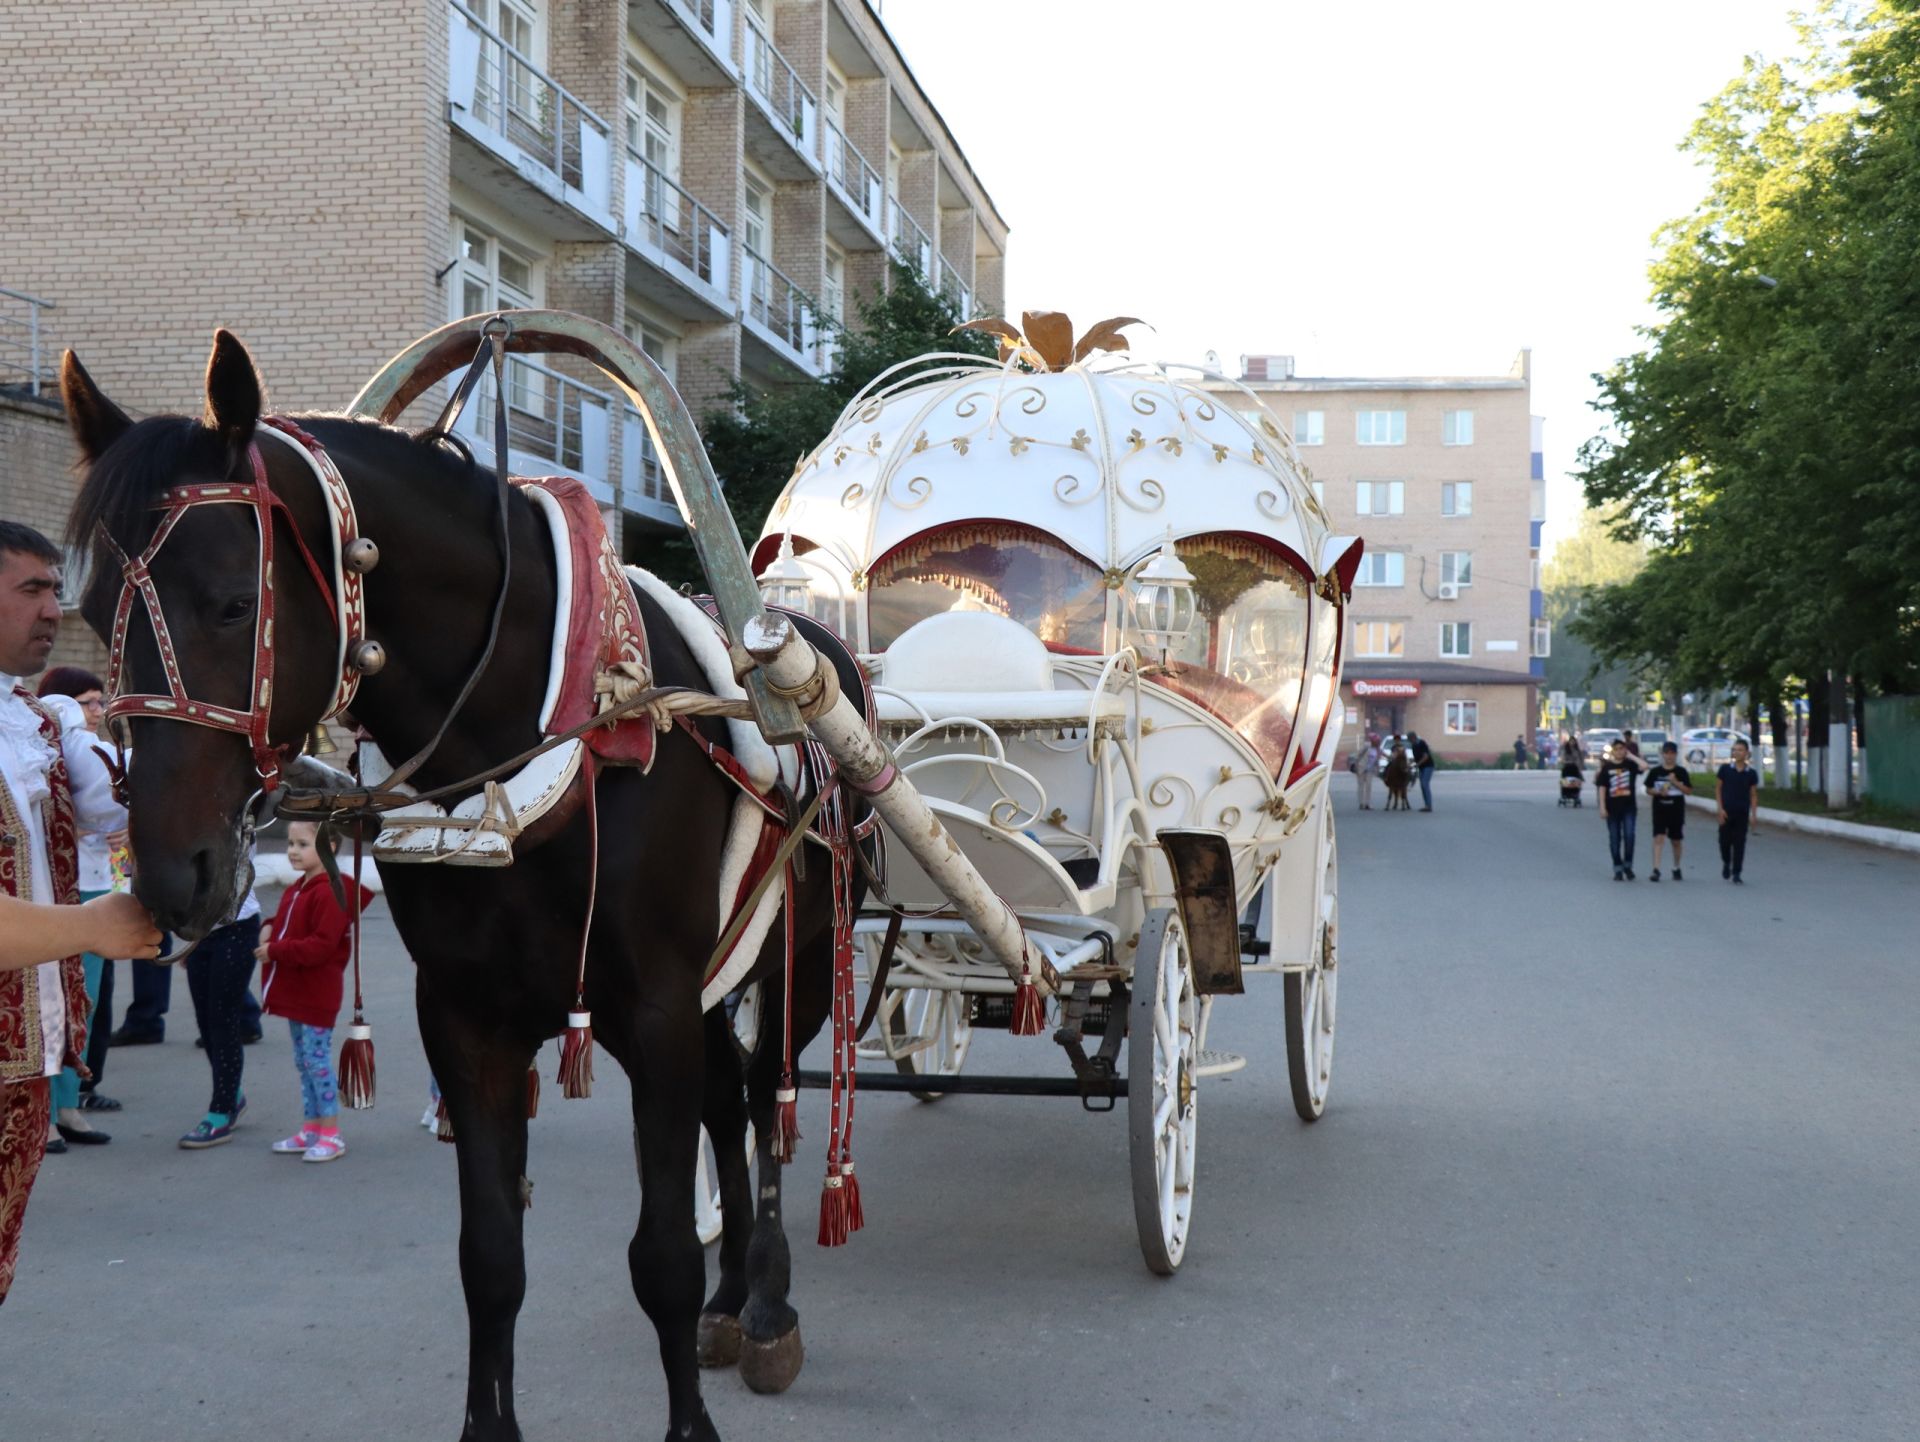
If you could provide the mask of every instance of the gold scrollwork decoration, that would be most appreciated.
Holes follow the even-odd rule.
[[[929,499],[933,490],[933,483],[925,475],[916,475],[889,487],[888,497],[898,509],[909,510],[917,508]],[[900,493],[903,485],[905,494]]]
[[[848,485],[841,494],[840,503],[844,509],[854,509],[867,493],[867,488],[863,483],[855,482]]]
[[[1165,489],[1155,478],[1147,477],[1138,482],[1135,488],[1143,500],[1136,501],[1128,492],[1126,486],[1118,486],[1115,491],[1119,499],[1130,508],[1143,513],[1160,510],[1165,503],[1166,495]]]
[[[1076,430],[1069,443],[1073,449],[1081,451],[1090,449],[1091,439],[1086,429],[1083,427]]]
[[[1104,488],[1104,482],[1096,475],[1091,486],[1083,486],[1083,478],[1065,472],[1053,482],[1053,492],[1057,500],[1067,505],[1074,506],[1086,504],[1098,497]]]
[[[1256,505],[1262,514],[1271,519],[1277,520],[1285,517],[1291,508],[1290,497],[1283,491],[1262,491],[1256,495]]]

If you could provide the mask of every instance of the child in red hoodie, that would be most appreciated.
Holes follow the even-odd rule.
[[[300,1155],[305,1162],[327,1162],[340,1157],[347,1148],[338,1126],[338,1092],[331,1066],[331,1036],[343,999],[343,975],[349,959],[351,918],[335,899],[322,867],[314,823],[295,821],[288,825],[287,857],[300,879],[283,894],[272,924],[255,953],[262,965],[262,1010],[287,1018],[306,1111],[302,1127],[294,1134],[271,1145],[275,1154]],[[341,877],[351,899],[357,890],[362,910],[372,895],[349,876]]]

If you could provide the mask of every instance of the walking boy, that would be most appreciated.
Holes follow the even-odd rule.
[[[1601,813],[1605,820],[1616,881],[1634,880],[1633,863],[1637,825],[1636,777],[1644,768],[1644,763],[1630,752],[1622,740],[1614,740],[1596,774]]]
[[[1723,878],[1741,885],[1745,850],[1750,827],[1758,824],[1757,793],[1760,775],[1748,765],[1749,747],[1745,740],[1735,740],[1732,745],[1732,761],[1719,767],[1716,783],[1720,848],[1723,864]]]
[[[1678,763],[1678,744],[1669,740],[1661,748],[1660,763],[1647,771],[1646,788],[1651,797],[1653,828],[1653,866],[1649,878],[1652,883],[1661,881],[1661,856],[1663,839],[1671,839],[1673,854],[1673,881],[1682,882],[1682,850],[1686,809],[1686,797],[1692,794],[1690,771]]]

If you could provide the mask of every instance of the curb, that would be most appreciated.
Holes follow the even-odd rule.
[[[1773,808],[1766,811],[1765,824],[1770,827],[1844,840],[1920,855],[1920,832],[1909,832],[1894,828],[1867,825]],[[1717,804],[1712,797],[1696,795],[1688,798],[1688,804],[1695,809],[1717,813]]]

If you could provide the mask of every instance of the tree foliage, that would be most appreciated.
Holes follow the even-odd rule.
[[[1574,534],[1561,540],[1541,570],[1544,610],[1554,641],[1544,667],[1548,688],[1605,699],[1610,710],[1634,709],[1648,689],[1663,685],[1665,678],[1655,675],[1657,664],[1636,668],[1603,658],[1574,625],[1595,597],[1633,580],[1644,568],[1648,557],[1645,541],[1616,536],[1610,514],[1589,507],[1583,511]]]
[[[826,326],[835,345],[833,362],[825,374],[762,390],[737,379],[730,388],[729,405],[706,416],[701,425],[706,448],[742,537],[751,545],[798,462],[829,434],[843,409],[874,379],[896,366],[911,375],[914,359],[936,352],[994,356],[997,346],[989,337],[953,329],[966,319],[946,294],[929,289],[914,269],[894,259],[888,289],[858,298],[856,324]],[[669,582],[703,584],[691,541],[676,533],[640,548],[639,561]]]
[[[1916,0],[1830,1],[1800,23],[1799,53],[1780,63],[1749,58],[1740,76],[1704,108],[1685,144],[1710,172],[1709,190],[1699,209],[1660,232],[1661,254],[1651,270],[1658,321],[1642,332],[1646,347],[1597,378],[1611,426],[1581,450],[1581,475],[1591,505],[1612,508],[1615,533],[1652,546],[1647,565],[1629,582],[1592,594],[1572,627],[1604,657],[1695,689],[1731,685],[1772,696],[1793,679],[1838,667],[1885,687],[1912,684],[1920,657],[1920,159],[1920,22]]]

